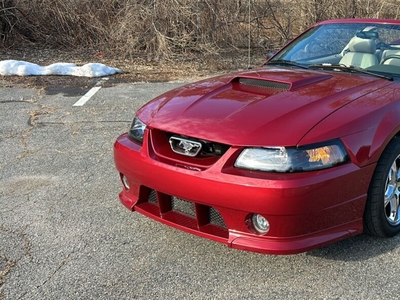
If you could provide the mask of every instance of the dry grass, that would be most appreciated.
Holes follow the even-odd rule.
[[[261,63],[268,52],[273,51],[313,23],[326,19],[359,17],[382,18],[398,18],[400,9],[397,0],[317,0],[298,0],[294,6],[293,1],[281,0],[88,0],[0,0],[0,59],[23,59],[44,65],[56,61],[64,61],[80,63],[91,62],[101,62],[120,68],[125,71],[122,77],[132,80],[163,80],[202,75],[227,70],[247,67],[247,46],[251,47],[253,66]]]
[[[45,48],[60,49],[77,49],[111,53],[119,57],[130,59],[139,57],[152,61],[168,59],[177,60],[185,58],[192,59],[200,55],[217,55],[222,52],[233,51],[247,47],[249,40],[252,48],[265,48],[269,51],[274,49],[313,23],[325,19],[335,18],[362,17],[399,18],[399,6],[396,0],[340,0],[336,1],[324,0],[298,0],[294,6],[292,1],[282,0],[104,0],[0,0],[0,36],[4,48],[38,45]]]

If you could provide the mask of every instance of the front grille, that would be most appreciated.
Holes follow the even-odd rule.
[[[224,239],[228,239],[228,230],[223,218],[216,208],[201,204],[177,197],[168,195],[142,186],[141,197],[136,207],[152,215],[157,218],[163,219],[171,223],[179,224],[181,226],[197,231],[202,232]]]
[[[228,145],[212,141],[195,138],[151,128],[149,136],[149,156],[153,159],[163,163],[195,171],[202,171],[207,169],[213,165],[229,150],[230,146]],[[201,149],[197,152],[195,148],[190,146],[192,141],[194,146],[201,144]],[[198,153],[194,156],[191,156],[194,152]]]
[[[201,144],[201,150],[197,156],[200,157],[220,157],[231,147],[228,145],[211,141],[203,140],[185,136],[174,134],[165,131],[166,137],[170,140],[172,136],[172,138],[180,138],[190,140]]]

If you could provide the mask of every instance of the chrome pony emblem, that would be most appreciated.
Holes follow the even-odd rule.
[[[187,156],[194,157],[199,153],[203,145],[199,142],[182,138],[174,136],[172,136],[169,140],[170,146],[171,144],[171,149],[176,153]]]

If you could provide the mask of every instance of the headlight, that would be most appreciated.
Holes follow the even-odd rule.
[[[338,139],[327,143],[294,148],[286,147],[252,148],[247,148],[242,151],[235,163],[235,167],[253,170],[276,172],[292,172],[309,171],[328,168],[334,166],[345,163],[349,160],[347,152],[342,144]]]
[[[144,135],[144,132],[146,128],[146,125],[142,122],[135,116],[135,117],[129,130],[128,135],[130,138],[140,144],[142,144]]]

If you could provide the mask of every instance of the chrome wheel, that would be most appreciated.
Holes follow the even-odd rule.
[[[400,207],[399,203],[400,187],[400,168],[399,170],[400,162],[400,155],[398,155],[392,164],[387,176],[385,189],[384,202],[384,209],[387,221],[390,225],[395,226],[400,224],[400,216],[399,211]]]
[[[386,237],[390,237],[400,233],[400,137],[396,136],[387,145],[378,161],[370,183],[364,214],[364,231],[375,236]]]

